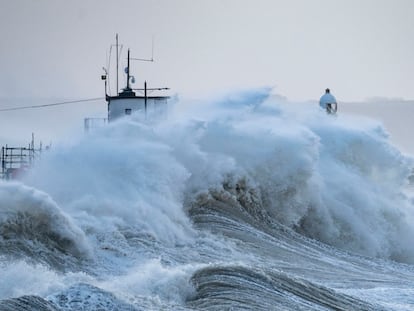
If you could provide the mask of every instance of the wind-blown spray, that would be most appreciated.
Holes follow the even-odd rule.
[[[226,308],[266,309],[270,306],[280,309],[298,308],[316,310],[327,308],[357,310],[408,309],[414,278],[414,248],[409,242],[414,232],[413,205],[406,192],[412,161],[389,142],[388,134],[379,122],[342,115],[333,118],[322,112],[317,105],[292,103],[264,88],[185,106],[185,110],[177,103],[168,120],[151,123],[140,120],[138,116],[120,120],[80,138],[69,146],[59,146],[50,151],[23,181],[26,185],[15,183],[0,183],[0,215],[2,235],[0,243],[11,248],[3,252],[1,270],[11,278],[11,261],[22,260],[42,275],[49,275],[53,280],[51,287],[24,287],[24,293],[37,295],[60,310],[111,308],[188,310],[193,309],[219,310]],[[385,299],[378,296],[378,278],[391,295]],[[48,255],[36,256],[33,248],[21,245],[42,245]],[[18,291],[2,289],[1,298],[16,298]],[[40,276],[33,282],[43,282]]]

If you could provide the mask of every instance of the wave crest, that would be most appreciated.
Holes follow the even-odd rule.
[[[33,188],[28,187],[18,183],[10,183],[0,183],[0,248],[3,255],[20,257],[24,254],[32,259],[45,261],[50,264],[59,266],[63,265],[68,256],[78,260],[84,259],[90,257],[90,249],[88,245],[84,234],[81,229],[73,224],[68,215],[64,214],[50,197],[46,194]]]

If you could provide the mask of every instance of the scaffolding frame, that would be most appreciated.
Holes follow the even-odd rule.
[[[34,165],[35,160],[39,158],[42,151],[42,143],[40,143],[39,148],[34,148],[34,136],[32,133],[32,140],[27,147],[10,147],[7,145],[2,147],[1,158],[1,164],[0,179],[10,180],[11,179],[16,179],[28,169]]]

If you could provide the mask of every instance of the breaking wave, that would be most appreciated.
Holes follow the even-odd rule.
[[[199,309],[208,310],[215,310],[232,309],[237,301],[239,306],[249,306],[249,309],[260,310],[319,310],[323,309],[340,310],[385,310],[381,306],[365,302],[347,295],[341,294],[319,285],[300,279],[294,278],[278,271],[266,272],[241,266],[230,266],[226,267],[211,267],[198,271],[192,278],[198,293],[188,301],[189,306]]]
[[[25,181],[47,192],[56,200],[63,209],[72,215],[84,230],[99,232],[124,228],[138,228],[155,239],[165,241],[173,245],[189,238],[191,234],[191,225],[181,206],[185,183],[188,173],[172,154],[171,147],[162,142],[151,127],[137,122],[125,122],[114,124],[80,141],[77,145],[59,148],[45,158]]]
[[[30,258],[33,260],[46,263],[56,267],[64,268],[67,260],[75,262],[89,257],[90,253],[90,249],[84,234],[82,230],[73,223],[69,216],[62,212],[53,200],[45,193],[18,183],[0,183],[0,196],[1,200],[0,209],[0,253],[5,256],[12,256],[18,258]]]
[[[0,183],[0,219],[1,271],[12,284],[15,262],[26,270],[11,288],[0,288],[0,307],[29,301],[34,306],[43,304],[52,310],[92,310],[99,308],[141,310],[173,310],[270,309],[274,308],[311,310],[338,309],[361,310],[408,309],[414,276],[414,248],[411,241],[414,231],[414,209],[408,182],[414,161],[390,143],[387,132],[379,122],[345,115],[326,116],[315,103],[292,103],[283,97],[272,95],[270,89],[260,89],[183,107],[178,103],[168,120],[148,124],[134,117],[114,122],[67,145],[53,147],[21,183]],[[374,291],[379,287],[395,290],[393,298],[386,299]],[[25,286],[21,280],[26,276],[33,276],[33,284],[44,284],[36,288]]]
[[[277,105],[270,99],[263,101],[263,96],[258,96],[258,102],[245,105],[229,114],[207,121],[185,125],[178,133],[195,133],[189,145],[182,145],[183,138],[175,150],[192,150],[190,164],[186,166],[192,173],[188,183],[193,192],[192,201],[200,201],[199,197],[215,197],[222,195],[221,201],[231,201],[230,206],[240,206],[244,211],[261,222],[277,222],[306,236],[345,250],[369,256],[375,256],[413,263],[414,249],[409,242],[413,232],[413,207],[410,198],[404,195],[412,165],[412,159],[405,156],[389,142],[388,135],[380,123],[343,116],[332,118],[302,104],[292,108],[290,102]],[[220,206],[214,209],[221,211],[225,210]]]

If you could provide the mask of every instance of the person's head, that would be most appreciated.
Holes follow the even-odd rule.
[[[325,91],[326,93],[330,93],[330,89],[328,87]]]

